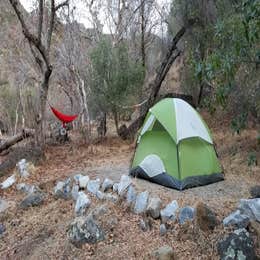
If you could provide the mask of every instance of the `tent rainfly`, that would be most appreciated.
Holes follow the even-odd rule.
[[[195,109],[186,102],[181,99],[175,98],[166,98],[159,102],[150,109],[147,115],[138,137],[137,146],[134,157],[130,174],[168,187],[180,190],[197,186],[204,185],[223,180],[224,178],[221,167],[217,157],[210,132],[206,124]]]

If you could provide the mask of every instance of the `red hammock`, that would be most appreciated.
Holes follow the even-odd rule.
[[[63,126],[67,123],[69,123],[76,119],[78,115],[67,115],[60,112],[53,107],[51,105],[50,107],[55,116],[61,121],[62,121],[63,125]]]

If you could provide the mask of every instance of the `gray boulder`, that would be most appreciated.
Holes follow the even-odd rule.
[[[119,183],[114,183],[113,186],[113,192],[118,192],[118,187]]]
[[[90,180],[87,185],[87,190],[91,193],[95,195],[97,194],[97,193],[100,188],[100,179],[95,179],[97,180]]]
[[[125,192],[132,182],[131,178],[130,177],[126,175],[122,175],[120,181],[120,183],[118,185],[118,193],[120,196],[124,195]]]
[[[260,185],[255,185],[257,186],[254,186],[250,188],[250,192],[251,198],[260,198]]]
[[[44,198],[45,197],[43,193],[39,192],[33,192],[35,193],[31,193],[24,198],[20,204],[20,207],[23,209],[25,209],[29,207],[39,206],[39,205],[43,204]]]
[[[152,255],[155,259],[160,260],[173,260],[175,259],[175,255],[173,250],[172,247],[168,246],[163,246],[153,252]]]
[[[135,187],[134,189],[133,185],[130,185],[127,191],[126,198],[126,200],[127,204],[131,205],[132,204],[135,202],[137,194],[136,196],[136,194]]]
[[[104,193],[105,192],[108,190],[113,188],[113,181],[111,179],[105,178],[104,183],[103,181],[101,189]]]
[[[140,214],[145,212],[147,207],[149,195],[149,192],[147,191],[145,191],[137,195],[135,204],[134,209],[134,211],[136,214]]]
[[[82,191],[81,190],[78,194],[78,195],[75,206],[75,213],[78,215],[83,215],[88,207],[90,206],[91,202],[86,194]]]
[[[238,208],[241,212],[242,214],[246,215],[252,220],[258,220],[256,221],[260,222],[260,198],[257,198],[253,199],[241,199],[239,204]]]
[[[180,224],[184,224],[187,221],[192,221],[194,219],[195,215],[195,209],[189,206],[188,206],[181,208],[179,214],[179,222]]]
[[[248,225],[250,221],[249,217],[247,215],[241,214],[240,210],[236,210],[236,211],[231,213],[230,215],[225,218],[224,218],[223,222],[224,226],[234,225],[235,226],[239,228],[246,228]]]
[[[222,240],[218,242],[218,247],[217,245],[219,255],[221,260],[244,259],[257,259],[256,256],[255,252],[254,243],[252,239],[246,229],[242,228],[244,229],[239,229],[230,234]]]
[[[79,186],[74,184],[71,191],[71,195],[73,200],[76,201],[78,197],[79,190]]]
[[[161,219],[163,223],[164,223],[170,220],[172,221],[176,219],[176,213],[179,207],[177,202],[178,201],[174,200],[172,202],[168,204],[165,208],[160,211]]]
[[[93,216],[86,216],[88,217],[81,216],[83,217],[78,217],[73,220],[70,224],[67,230],[67,234],[70,242],[76,246],[79,247],[83,244],[87,243],[92,244],[96,243],[105,239],[105,234],[104,232],[92,217]]]
[[[165,224],[161,224],[160,227],[160,236],[164,236],[167,232],[167,229]]]
[[[156,197],[152,198],[150,198],[149,203],[147,209],[147,214],[149,215],[154,219],[158,219],[160,216],[160,212],[162,204],[162,202],[160,198]]]
[[[64,181],[59,181],[54,188],[54,194],[55,198],[69,199],[71,198],[71,194],[70,189],[71,180],[69,177],[67,180],[63,182]]]

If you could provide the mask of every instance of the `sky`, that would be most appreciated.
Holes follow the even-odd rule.
[[[91,17],[87,7],[84,0],[71,0],[71,1],[73,8],[75,5],[75,18],[78,22],[84,24],[85,28],[89,28],[93,27],[90,18]],[[108,23],[108,20],[106,19],[105,10],[101,7],[99,11],[100,11],[99,19],[103,25],[103,32],[105,33],[109,33],[111,32],[109,28],[111,28]],[[31,11],[35,8],[35,4],[38,0],[20,0],[21,3],[27,11]],[[171,0],[154,0],[157,4],[159,10],[163,11],[162,7],[166,7],[165,11],[169,10]],[[157,34],[159,34],[158,33],[160,29],[158,24],[158,27],[155,27],[153,32]],[[153,17],[150,19],[155,19],[159,18],[159,14],[153,13]],[[56,0],[56,3],[62,2],[65,0]]]

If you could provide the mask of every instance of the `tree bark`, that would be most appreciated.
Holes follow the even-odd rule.
[[[7,139],[2,143],[0,143],[0,153],[5,150],[9,148],[19,142],[29,137],[33,137],[35,132],[33,129],[24,129],[22,132]]]

